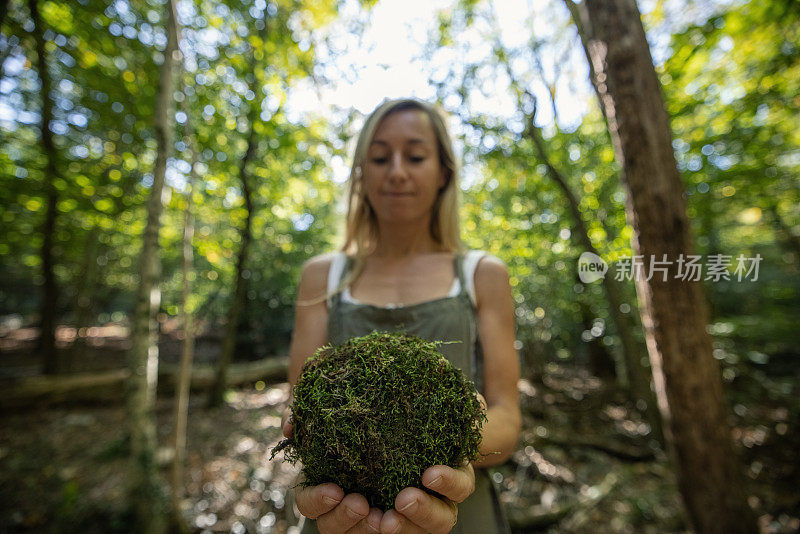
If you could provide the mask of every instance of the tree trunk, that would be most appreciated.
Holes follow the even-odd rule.
[[[210,392],[208,404],[211,408],[222,405],[227,378],[228,368],[232,360],[236,346],[237,334],[240,319],[246,303],[247,280],[245,276],[245,271],[250,242],[252,237],[252,223],[254,208],[252,193],[249,183],[248,166],[254,155],[257,145],[257,137],[254,124],[260,112],[262,99],[251,103],[248,120],[249,124],[249,130],[246,150],[240,164],[239,173],[244,201],[247,214],[241,233],[241,245],[237,260],[235,290],[227,318],[226,333],[219,362],[216,381]],[[265,94],[257,86],[257,77],[254,71],[250,90],[255,94]],[[264,25],[258,34],[262,41],[266,41],[268,20],[265,14]],[[255,65],[255,56],[251,60]]]
[[[162,208],[162,198],[167,158],[173,144],[172,118],[173,70],[178,49],[176,31],[176,16],[173,0],[167,0],[165,18],[167,43],[159,75],[159,85],[155,110],[155,135],[157,142],[157,154],[153,171],[153,182],[147,204],[147,218],[139,267],[140,279],[132,320],[131,345],[128,355],[130,374],[127,385],[127,404],[131,443],[130,502],[135,511],[138,531],[146,533],[163,533],[166,527],[166,498],[157,470],[156,457],[157,437],[154,413],[158,366],[158,355],[156,314],[160,303],[159,279],[161,270],[158,241]]]
[[[241,243],[236,266],[236,280],[235,289],[230,308],[228,313],[225,338],[223,344],[223,349],[218,365],[215,383],[211,391],[208,403],[210,407],[220,406],[223,402],[224,391],[226,387],[228,368],[232,360],[236,345],[238,326],[245,304],[247,281],[244,274],[252,233],[252,224],[253,208],[252,193],[249,187],[247,172],[246,168],[255,150],[256,142],[256,135],[251,121],[247,149],[240,165],[240,173],[243,195],[247,213],[241,233]]]
[[[196,180],[197,149],[194,138],[188,96],[183,99],[183,108],[186,115],[185,135],[191,156],[191,168],[188,179],[186,197],[187,203],[184,222],[182,276],[181,312],[183,319],[184,341],[176,390],[174,442],[175,450],[172,468],[171,503],[173,522],[180,530],[186,530],[182,517],[180,504],[183,495],[184,461],[185,455],[189,397],[194,349],[193,315],[188,306],[188,300],[191,293],[190,273],[193,273],[193,246],[192,242],[194,233],[193,202],[194,185]]]
[[[609,311],[615,328],[620,338],[621,344],[622,362],[618,362],[616,375],[619,381],[628,388],[632,400],[647,420],[651,428],[653,438],[663,446],[662,420],[657,411],[657,403],[650,385],[651,372],[643,363],[634,339],[631,326],[620,309],[619,289],[613,275],[610,274],[600,279],[609,305]],[[534,122],[535,111],[529,115],[528,134],[535,146],[540,159],[545,165],[549,176],[558,185],[565,197],[573,220],[572,233],[586,251],[598,256],[600,255],[592,243],[580,210],[578,199],[560,171],[554,167],[547,152],[541,130]]]
[[[591,373],[607,382],[613,383],[616,377],[615,370],[614,359],[602,343],[600,338],[593,336],[590,340],[582,339],[586,346],[589,366]],[[578,304],[580,311],[581,323],[585,331],[590,331],[593,326],[593,316],[590,308],[583,298],[578,298]]]
[[[70,371],[74,362],[79,358],[86,347],[86,332],[92,321],[93,309],[92,297],[95,292],[98,267],[97,259],[100,248],[100,237],[102,230],[95,225],[88,233],[84,251],[84,256],[80,279],[78,281],[78,288],[76,302],[75,322],[76,334],[73,342],[68,351],[66,351],[63,366],[65,370]]]
[[[54,269],[54,242],[57,213],[57,191],[53,183],[57,176],[56,160],[57,156],[50,124],[53,118],[53,105],[50,94],[52,86],[48,65],[44,34],[44,25],[38,9],[38,0],[29,0],[28,4],[31,17],[35,25],[34,32],[42,101],[40,130],[42,151],[46,161],[43,177],[43,183],[45,195],[45,220],[42,227],[43,238],[41,252],[43,288],[40,312],[41,316],[39,345],[43,366],[43,374],[56,374],[59,370],[59,365],[55,342],[57,291]]]
[[[577,5],[587,53],[595,73],[593,80],[607,118],[616,153],[623,169],[623,178],[627,191],[627,219],[634,229],[634,251],[645,258],[666,259],[667,275],[637,276],[637,289],[658,398],[674,460],[679,485],[693,530],[703,533],[749,533],[758,531],[745,499],[739,464],[734,454],[724,401],[719,368],[711,353],[711,340],[706,330],[708,309],[701,283],[675,278],[677,259],[693,252],[684,192],[674,157],[669,120],[635,0],[586,0]]]

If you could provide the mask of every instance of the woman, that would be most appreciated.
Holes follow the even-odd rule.
[[[314,257],[302,269],[290,357],[289,383],[295,384],[305,360],[326,343],[337,344],[375,330],[403,330],[431,340],[460,342],[441,345],[441,352],[457,367],[474,379],[488,410],[481,443],[482,458],[459,469],[433,465],[423,473],[422,484],[442,495],[442,499],[416,488],[406,488],[398,494],[393,511],[370,509],[363,495],[346,494],[334,483],[296,489],[296,503],[302,514],[309,518],[302,532],[343,533],[364,533],[472,532],[489,534],[508,531],[495,491],[483,468],[505,462],[514,450],[521,426],[516,385],[520,371],[514,344],[513,304],[506,266],[498,259],[475,251],[464,254],[458,233],[457,204],[457,166],[444,119],[431,105],[413,99],[383,102],[367,119],[358,140],[350,178],[350,193],[345,242],[341,253]],[[291,435],[291,422],[284,423],[284,434]]]

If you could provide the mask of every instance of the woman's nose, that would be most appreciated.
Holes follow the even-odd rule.
[[[390,179],[404,179],[406,176],[406,170],[403,163],[402,154],[395,154],[390,157],[389,174]]]

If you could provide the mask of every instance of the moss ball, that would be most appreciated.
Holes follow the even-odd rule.
[[[305,364],[294,389],[294,400],[291,407],[294,435],[277,446],[272,455],[284,449],[286,459],[292,463],[301,462],[306,486],[334,482],[347,493],[359,493],[365,496],[370,505],[386,510],[393,507],[395,497],[403,488],[413,486],[422,488],[421,479],[424,470],[434,465],[446,465],[455,468],[478,458],[482,424],[486,418],[472,382],[437,351],[437,344],[406,334],[373,333],[366,336],[352,339],[337,347],[323,346]]]

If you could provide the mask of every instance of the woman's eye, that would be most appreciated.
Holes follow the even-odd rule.
[[[424,161],[425,157],[423,156],[411,156],[409,159],[413,162],[418,163]]]
[[[388,160],[388,158],[382,157],[375,157],[371,159],[372,163],[377,164],[383,164],[387,162]]]

